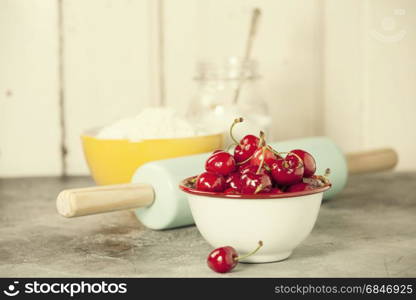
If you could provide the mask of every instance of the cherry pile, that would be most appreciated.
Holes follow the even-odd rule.
[[[316,165],[315,160],[311,154],[301,149],[297,149],[287,152],[278,152],[266,143],[264,132],[260,132],[259,137],[252,135],[246,135],[238,142],[233,135],[233,127],[244,120],[241,118],[235,119],[230,129],[230,135],[235,144],[234,150],[232,154],[224,150],[216,150],[212,154],[206,161],[205,166],[206,171],[197,176],[193,183],[195,189],[202,191],[230,194],[257,194],[262,193],[275,194],[295,192],[310,190],[320,187],[329,183],[326,176],[329,171],[323,176],[314,175],[316,170]]]

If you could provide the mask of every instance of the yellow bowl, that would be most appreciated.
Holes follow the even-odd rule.
[[[137,168],[147,162],[201,153],[208,152],[222,148],[223,140],[223,135],[219,134],[186,138],[145,140],[137,142],[132,142],[128,140],[118,139],[99,139],[94,137],[94,134],[86,133],[81,136],[83,146],[84,154],[92,176],[95,181],[98,185],[102,185],[126,183],[130,182],[132,176]]]

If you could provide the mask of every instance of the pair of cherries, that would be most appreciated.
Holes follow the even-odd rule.
[[[286,153],[282,152],[278,152],[265,142],[264,132],[261,132],[259,137],[252,135],[247,135],[238,142],[233,135],[233,127],[244,120],[241,118],[235,119],[230,129],[230,135],[235,143],[234,153],[233,155],[226,151],[218,150],[211,155],[206,162],[205,167],[205,171],[196,178],[195,188],[202,191],[231,194],[242,194],[275,193],[291,192],[309,189],[309,184],[303,185],[303,178],[308,178],[313,176],[316,170],[316,166],[315,161],[311,154],[303,150],[297,149]]]

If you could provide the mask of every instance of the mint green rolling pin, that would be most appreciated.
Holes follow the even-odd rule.
[[[150,162],[138,168],[133,176],[130,184],[100,186],[62,191],[58,196],[56,204],[58,212],[65,217],[73,217],[129,209],[135,209],[135,215],[144,225],[152,229],[160,230],[190,225],[194,223],[187,201],[186,195],[179,190],[178,185],[180,181],[188,177],[199,174],[203,171],[205,161],[210,154],[203,154]],[[311,153],[315,157],[317,168],[316,174],[324,174],[326,168],[330,168],[331,172],[329,177],[333,187],[325,193],[324,198],[328,199],[336,195],[344,188],[349,174],[381,171],[394,168],[398,160],[396,152],[392,149],[381,149],[344,155],[333,141],[325,137],[312,137],[302,139],[285,141],[270,144],[279,151],[289,151],[295,149],[303,149]]]

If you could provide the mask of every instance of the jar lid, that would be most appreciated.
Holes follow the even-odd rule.
[[[225,59],[219,60],[202,60],[197,63],[196,70],[196,75],[194,78],[197,80],[232,80],[251,79],[255,79],[259,77],[257,71],[258,65],[257,61],[251,59],[246,61],[236,56],[232,56]]]

